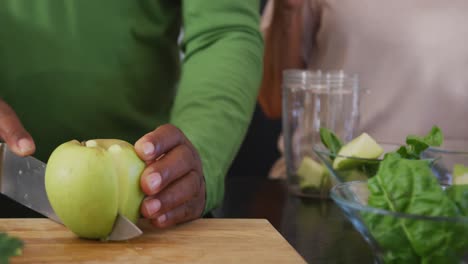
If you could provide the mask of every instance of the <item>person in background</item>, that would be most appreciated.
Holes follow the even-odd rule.
[[[234,178],[237,179],[243,177],[252,180],[252,177],[261,178],[266,178],[270,169],[272,163],[280,157],[280,153],[277,149],[276,144],[277,139],[281,132],[281,120],[277,119],[271,119],[266,117],[260,106],[257,102],[252,119],[249,125],[248,130],[240,148],[230,168],[226,177],[226,184],[229,184],[230,179]],[[263,13],[266,2],[266,0],[262,0],[260,6],[260,14]]]
[[[269,0],[262,21],[262,30],[265,40],[264,73],[259,97],[259,101],[265,114],[271,118],[281,118],[281,77],[283,69],[296,68],[305,68],[315,70],[341,70],[345,72],[358,74],[362,93],[360,99],[360,125],[357,132],[367,132],[379,141],[394,142],[403,142],[407,134],[425,134],[434,125],[440,126],[445,136],[444,147],[449,149],[468,150],[468,123],[465,119],[468,115],[468,49],[465,44],[468,34],[468,2],[464,1],[441,2],[436,0],[422,1],[367,1],[345,0],[340,1],[324,0]],[[285,167],[277,163],[271,172],[276,176],[282,175]]]
[[[147,196],[141,207],[141,213],[157,227],[167,227],[203,216],[219,204],[223,196],[224,176],[242,140],[252,115],[261,79],[263,44],[259,28],[258,0],[241,1],[219,0],[158,1],[146,0],[129,1],[123,0],[107,0],[97,1],[85,0],[53,1],[3,0],[0,5],[0,137],[20,156],[33,155],[44,161],[59,144],[72,139],[113,138],[134,142],[137,153],[148,164],[141,178],[141,187]],[[13,216],[18,212],[7,210],[2,206],[2,215]],[[184,33],[181,47],[177,44],[181,26]],[[183,62],[179,57],[180,48],[184,54]]]

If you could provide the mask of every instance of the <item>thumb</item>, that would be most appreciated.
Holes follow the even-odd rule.
[[[6,143],[12,151],[18,155],[25,156],[33,154],[35,150],[35,145],[33,140],[31,136],[24,128],[16,114],[10,106],[2,100],[0,98],[0,136]]]

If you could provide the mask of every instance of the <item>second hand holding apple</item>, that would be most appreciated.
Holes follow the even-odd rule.
[[[166,124],[145,135],[135,143],[135,149],[140,158],[146,162],[147,166],[143,172],[141,178],[141,187],[143,191],[147,196],[143,201],[141,205],[141,212],[144,217],[150,219],[154,226],[162,228],[185,222],[201,217],[205,206],[205,192],[206,192],[201,160],[197,151],[183,133],[183,132],[173,125]]]

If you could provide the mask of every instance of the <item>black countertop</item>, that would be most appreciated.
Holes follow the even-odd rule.
[[[226,181],[225,199],[221,207],[214,211],[214,217],[231,218],[266,218],[304,258],[309,263],[373,263],[371,252],[367,244],[346,218],[340,209],[329,199],[314,199],[302,198],[289,194],[283,181],[254,177],[229,177]]]

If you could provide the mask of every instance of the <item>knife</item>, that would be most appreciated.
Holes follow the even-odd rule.
[[[14,154],[5,143],[0,143],[0,193],[29,208],[58,223],[64,225],[55,213],[48,199],[45,188],[45,174],[46,164],[39,160],[31,156],[23,157]],[[141,235],[142,231],[138,227],[125,217],[119,214],[116,220],[112,231],[106,240],[115,241],[119,241],[131,239]]]

